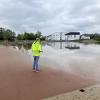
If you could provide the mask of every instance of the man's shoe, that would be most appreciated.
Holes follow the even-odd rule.
[[[40,72],[39,68],[38,70],[37,68],[36,72]]]
[[[31,71],[35,72],[37,70],[34,69]]]

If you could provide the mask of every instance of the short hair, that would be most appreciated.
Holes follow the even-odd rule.
[[[36,41],[39,41],[40,39],[41,38],[36,38]]]

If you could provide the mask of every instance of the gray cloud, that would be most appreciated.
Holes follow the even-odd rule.
[[[49,33],[64,31],[62,32],[71,31],[75,31],[92,32],[100,32],[100,19],[99,21],[100,15],[100,10],[99,12],[100,6],[100,1],[98,0],[59,0],[61,1],[55,0],[16,0],[0,0],[0,26],[10,28],[17,32],[17,33],[26,31],[29,32],[33,32],[37,30],[39,30],[43,32],[45,34],[51,34]]]

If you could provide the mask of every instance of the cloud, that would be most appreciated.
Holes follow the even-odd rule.
[[[100,15],[100,11],[99,13],[100,5],[100,1],[98,0],[59,0],[61,1],[55,0],[16,0],[0,0],[0,26],[10,28],[18,33],[26,31],[29,32],[33,32],[39,30],[43,32],[45,34],[51,34],[49,33],[64,31],[62,32],[73,31],[77,31],[90,32],[94,33],[95,32],[99,32],[100,30],[100,19],[99,21]]]

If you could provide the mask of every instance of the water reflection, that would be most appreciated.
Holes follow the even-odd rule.
[[[80,49],[81,45],[80,44],[76,42],[77,43],[71,42],[42,42],[42,45],[43,47],[48,46],[55,49],[68,49],[72,50],[76,49]],[[30,50],[31,49],[31,45],[33,44],[19,44],[15,45],[12,47],[18,50],[24,51],[25,50]]]
[[[67,42],[65,48],[70,49],[80,49],[80,44],[79,43]]]
[[[78,75],[81,77],[86,78],[98,80],[100,81],[100,50],[100,45],[98,44],[84,44],[80,43],[82,44],[75,42],[76,43],[72,42],[43,42],[43,51],[45,51],[41,54],[40,65],[42,66],[51,68],[55,70],[61,70],[65,72],[69,72],[73,74]],[[13,45],[13,49],[18,50],[19,50],[25,53],[30,54],[31,58],[32,56],[32,54],[30,49],[32,44],[20,45],[22,44],[14,46]]]
[[[65,48],[65,42],[47,42],[47,45],[52,47],[53,48],[57,49],[61,49]]]
[[[45,52],[42,56],[42,60],[43,59],[41,62],[42,66],[46,66],[54,69],[55,70],[61,70],[67,72],[69,72],[73,74],[78,75],[84,78],[94,79],[95,80],[99,80],[100,82],[99,76],[100,78],[100,45],[96,44],[89,44],[89,45],[77,43],[73,43],[69,42],[71,43],[66,42],[58,43],[60,42],[57,42],[53,43],[47,43],[47,45],[43,48]],[[73,49],[74,48],[76,49]]]
[[[19,49],[17,50],[24,50],[22,49],[29,50],[30,50],[32,45],[32,43],[28,43],[30,44],[17,44],[12,47]],[[46,44],[46,42],[42,42],[42,46],[45,46]]]
[[[16,46],[20,49],[19,50],[23,49],[28,50],[30,49],[32,44],[25,44],[23,45],[18,45]]]
[[[28,43],[30,44],[17,44],[13,46],[12,44],[11,46],[12,48],[17,50],[18,52],[18,50],[22,52],[27,53],[31,55],[31,49],[32,43]],[[45,46],[46,44],[46,42],[42,42],[42,46]]]
[[[76,42],[77,43],[73,42],[48,42],[47,45],[53,47],[51,48],[60,49],[65,49],[63,48],[70,49],[80,49],[80,44]]]

